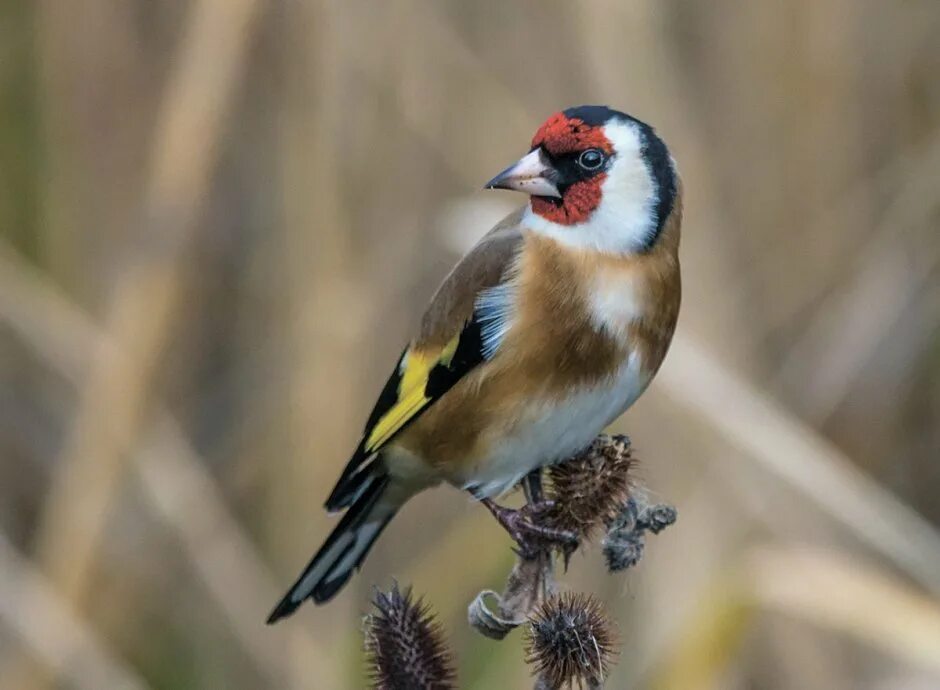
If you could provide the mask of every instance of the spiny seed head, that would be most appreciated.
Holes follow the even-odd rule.
[[[373,602],[375,611],[365,618],[365,646],[374,690],[451,690],[456,687],[453,657],[444,640],[442,628],[427,605],[420,599],[414,601],[410,587],[401,592],[396,582],[388,593],[377,590]]]
[[[616,654],[617,639],[611,623],[600,604],[592,595],[568,592],[550,597],[539,606],[527,626],[525,633],[526,662],[534,666],[534,671],[550,688],[575,687],[594,687],[602,683]]]
[[[622,435],[611,436],[600,435],[584,452],[562,463],[551,467],[548,473],[550,481],[549,497],[556,503],[546,516],[546,524],[554,528],[570,531],[586,538],[590,537],[596,528],[615,519],[630,496],[632,485],[630,470],[634,463],[629,438]]]

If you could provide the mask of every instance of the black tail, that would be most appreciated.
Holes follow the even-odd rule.
[[[382,501],[381,497],[389,482],[388,475],[377,476],[373,475],[344,515],[339,523],[290,589],[274,609],[266,621],[271,624],[293,613],[305,599],[311,598],[318,604],[328,601],[343,587],[354,571],[358,569],[373,543],[394,515],[398,507]]]
[[[384,472],[382,456],[371,453],[365,449],[365,439],[363,439],[354,453],[332,491],[325,504],[326,509],[331,512],[347,508],[354,503],[376,477]]]

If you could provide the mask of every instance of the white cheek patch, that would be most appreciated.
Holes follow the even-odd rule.
[[[637,126],[625,120],[604,125],[604,133],[614,146],[615,156],[607,170],[607,178],[602,184],[601,202],[586,222],[572,225],[562,225],[548,220],[533,212],[529,205],[522,220],[527,228],[573,247],[613,253],[625,253],[641,251],[656,233],[656,185],[642,152],[643,143]]]

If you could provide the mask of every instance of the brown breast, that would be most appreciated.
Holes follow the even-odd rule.
[[[615,257],[563,247],[553,240],[525,231],[515,275],[517,310],[511,327],[492,360],[471,371],[395,441],[437,468],[444,476],[458,476],[485,453],[487,445],[512,432],[514,426],[524,422],[524,412],[540,401],[562,398],[570,390],[595,385],[614,373],[632,352],[637,352],[651,378],[664,358],[677,320],[681,288],[677,255],[682,204],[678,202],[656,245],[645,255]],[[600,273],[607,272],[612,279],[629,279],[638,286],[637,294],[641,312],[623,335],[598,327],[592,316],[590,291]]]

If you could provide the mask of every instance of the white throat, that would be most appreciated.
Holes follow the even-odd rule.
[[[601,185],[602,195],[601,202],[587,221],[571,225],[563,225],[548,220],[532,211],[531,204],[526,207],[522,223],[525,227],[569,246],[609,253],[635,253],[645,249],[656,232],[657,186],[642,153],[643,140],[636,125],[628,121],[616,121],[604,125],[604,132],[612,144],[615,153],[607,172],[607,178]]]

